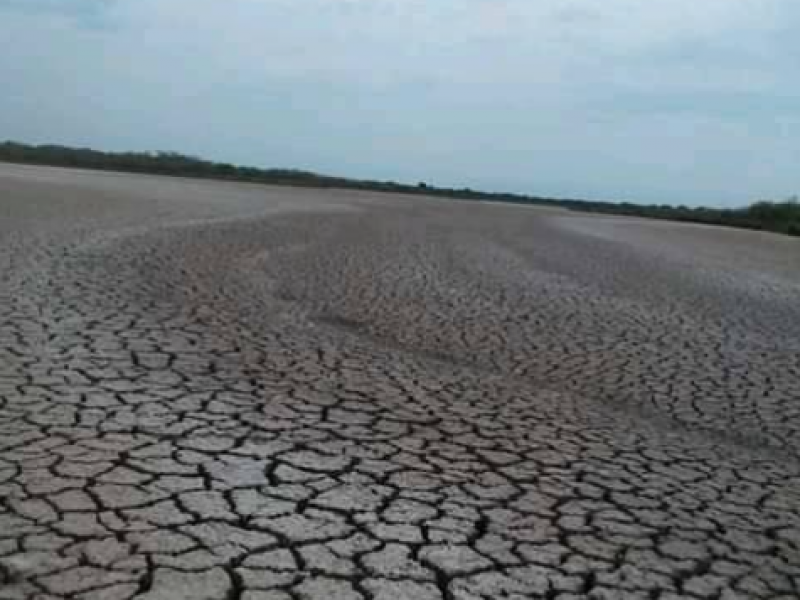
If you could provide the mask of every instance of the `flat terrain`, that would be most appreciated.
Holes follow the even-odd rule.
[[[0,599],[457,600],[545,598],[551,600],[800,598],[800,241],[777,236],[517,207],[338,191],[298,190],[105,173],[0,165]]]

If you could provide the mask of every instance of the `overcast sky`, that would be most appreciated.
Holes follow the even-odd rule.
[[[351,176],[530,192],[534,194],[696,204],[738,205],[760,197],[783,197],[800,191],[800,2],[796,0],[163,0],[0,0],[0,139],[73,144],[115,150],[172,150],[258,166],[288,166]]]

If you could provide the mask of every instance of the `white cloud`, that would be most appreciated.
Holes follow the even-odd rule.
[[[792,0],[536,0],[229,0],[121,0],[100,4],[80,0],[36,1],[37,11],[21,11],[19,0],[0,0],[0,36],[9,46],[0,56],[0,76],[18,100],[0,99],[0,128],[46,137],[49,130],[91,142],[177,148],[258,163],[295,161],[331,172],[341,165],[412,175],[433,165],[446,177],[479,171],[481,160],[487,164],[485,178],[520,181],[546,163],[553,182],[564,182],[601,168],[612,189],[624,189],[633,164],[654,189],[668,190],[675,181],[642,164],[650,154],[671,173],[685,165],[686,155],[670,131],[696,132],[698,147],[721,147],[719,167],[708,169],[709,182],[692,170],[698,189],[725,188],[720,172],[736,178],[752,153],[728,151],[731,143],[742,144],[741,131],[749,131],[762,156],[772,156],[777,188],[795,181],[779,152],[786,152],[786,136],[773,140],[773,109],[786,118],[792,98],[800,93],[794,78],[800,52],[791,27],[800,23],[800,7]],[[95,26],[88,30],[77,15],[94,5]],[[429,160],[406,149],[424,143],[430,150]],[[798,123],[788,120],[783,131],[798,132]],[[485,159],[479,148],[491,148],[493,160]],[[605,193],[595,178],[587,176],[599,193]],[[142,126],[157,121],[150,132]]]

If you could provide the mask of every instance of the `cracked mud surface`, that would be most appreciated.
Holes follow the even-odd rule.
[[[583,216],[553,211],[329,191],[306,191],[0,165],[0,599],[239,599],[244,600],[719,599],[800,597],[800,250],[797,241],[752,233]]]

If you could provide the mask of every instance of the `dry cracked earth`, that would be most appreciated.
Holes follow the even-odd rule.
[[[337,191],[311,191],[0,165],[0,599],[274,600],[551,600],[798,599],[800,587],[800,244],[788,238],[729,230],[586,216],[559,211]]]

